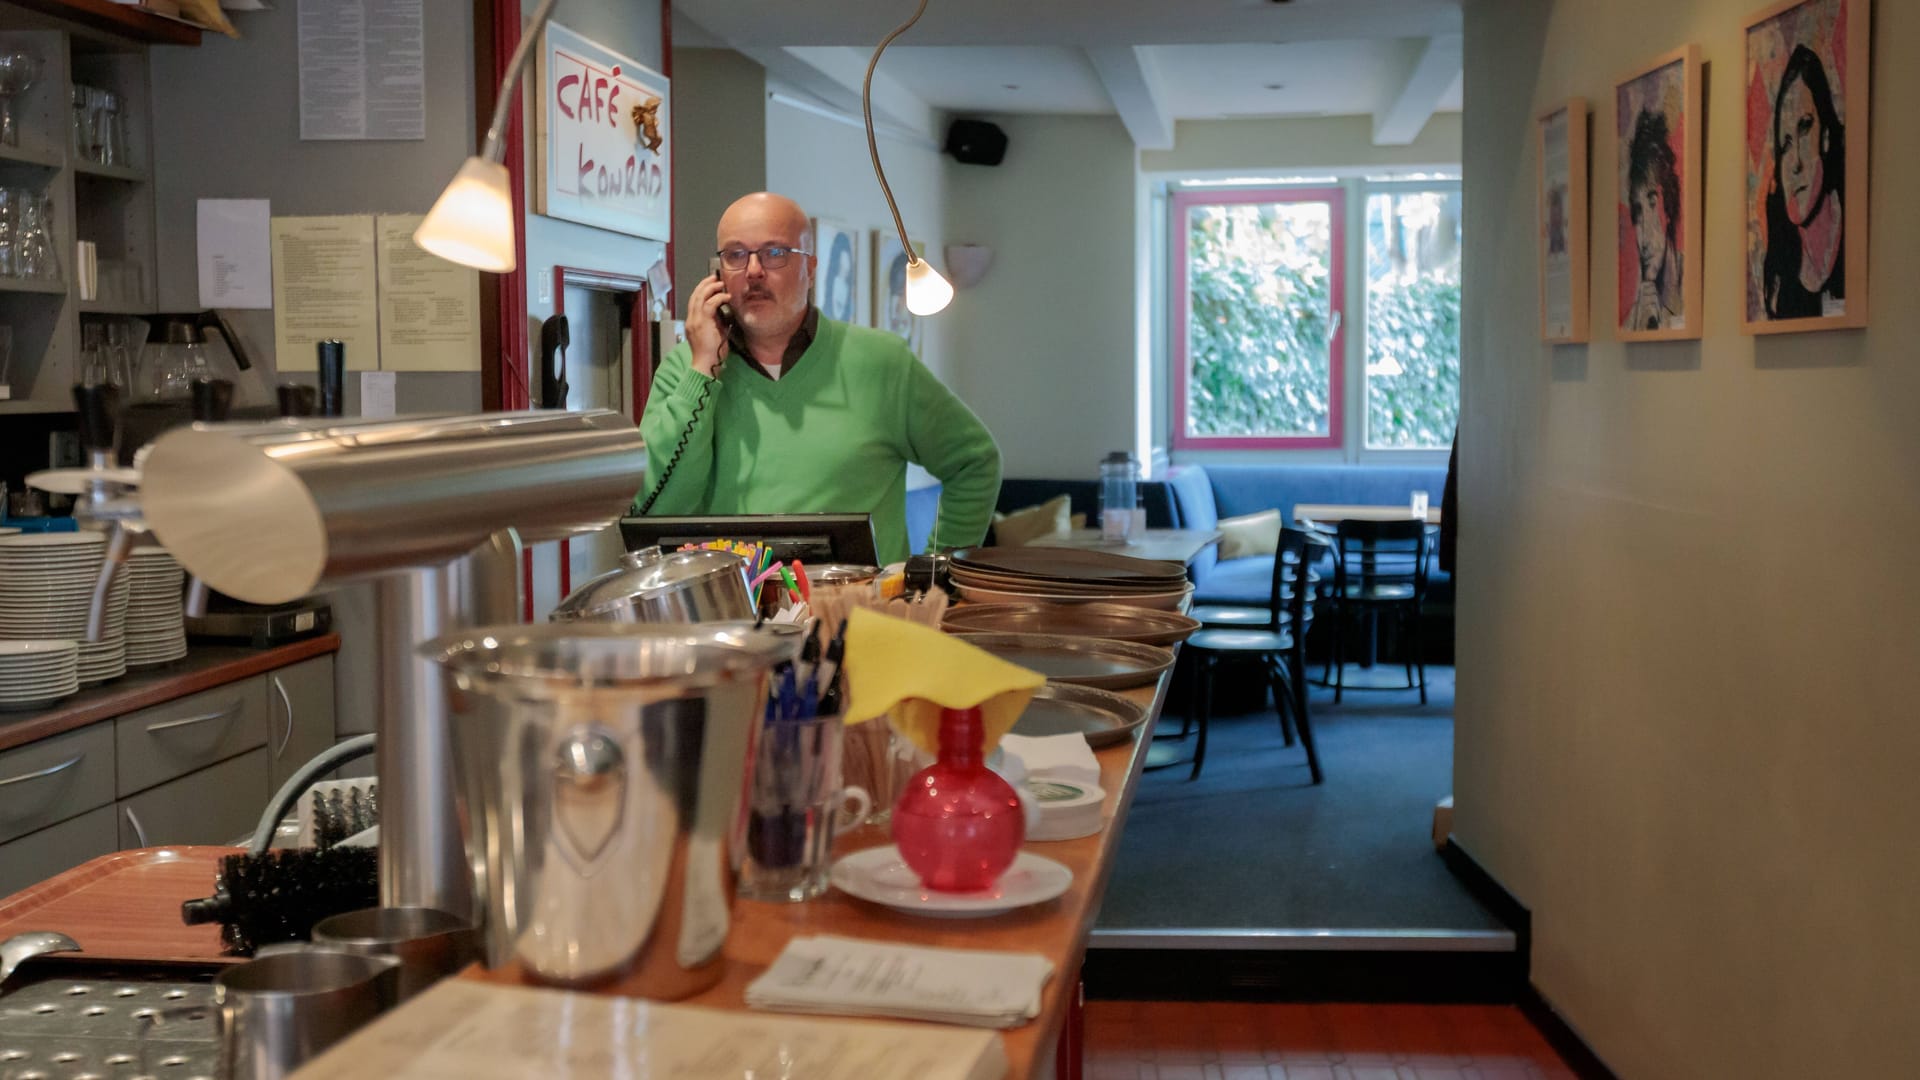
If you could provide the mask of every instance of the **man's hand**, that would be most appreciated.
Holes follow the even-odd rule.
[[[687,337],[691,353],[691,366],[697,371],[711,378],[716,377],[727,351],[727,331],[718,318],[717,310],[721,304],[730,302],[732,298],[719,278],[715,276],[706,276],[696,285],[690,294],[686,326]]]

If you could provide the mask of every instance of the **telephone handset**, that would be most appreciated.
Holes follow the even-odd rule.
[[[704,381],[687,423],[652,492],[635,509],[636,515],[643,516],[648,514],[685,451],[699,417],[709,400],[714,383],[718,381],[719,370],[716,369],[714,378]],[[735,312],[730,304],[722,303],[717,307],[716,314],[722,330],[721,358],[723,363],[735,321]],[[721,281],[720,259],[715,257],[710,260],[710,268],[716,281]]]
[[[728,303],[721,303],[717,309],[717,316],[723,330],[730,334],[737,319],[732,305]],[[710,261],[710,268],[716,281],[722,281],[720,261],[718,257],[712,257]]]

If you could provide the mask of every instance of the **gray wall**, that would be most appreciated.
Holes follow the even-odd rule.
[[[1909,195],[1920,139],[1906,107],[1920,98],[1920,3],[1875,3],[1870,329],[1754,338],[1742,334],[1744,19],[1754,0],[1468,0],[1466,7],[1466,245],[1455,831],[1461,842],[1533,911],[1533,980],[1622,1077],[1920,1076],[1920,921],[1917,917],[1920,735],[1911,683],[1920,644],[1912,539],[1920,530],[1920,504],[1910,495],[1920,458],[1920,366],[1913,361],[1920,311],[1905,294],[1920,274],[1920,207]],[[1596,129],[1607,130],[1614,79],[1687,41],[1701,44],[1709,72],[1704,246],[1704,341],[1625,345],[1612,340],[1613,274],[1593,274],[1594,344],[1553,349],[1537,342],[1533,115],[1575,93],[1594,100]],[[1604,136],[1594,145],[1592,266],[1613,266],[1616,151]]]
[[[742,195],[765,188],[767,181],[767,127],[766,72],[759,64],[732,49],[674,49],[675,122],[695,145],[676,162],[677,195],[674,208],[676,313],[684,316],[686,297],[700,278],[707,275],[717,221],[727,205]]]
[[[468,3],[439,0],[429,5],[426,40],[427,138],[421,141],[302,142],[299,138],[298,109],[297,4],[239,16],[240,41],[209,33],[198,48],[152,48],[159,309],[189,312],[198,308],[195,204],[199,198],[268,198],[275,216],[426,211],[463,159],[474,151],[472,10]],[[405,373],[396,383],[400,411],[478,408],[480,382],[478,374]],[[231,318],[257,365],[236,390],[242,402],[270,404],[276,383],[272,311],[232,312]],[[347,379],[347,412],[358,412],[358,380]]]

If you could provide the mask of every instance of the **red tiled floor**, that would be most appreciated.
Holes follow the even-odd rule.
[[[1091,1001],[1086,1006],[1085,1076],[1092,1080],[1573,1080],[1574,1074],[1516,1008],[1499,1006]]]

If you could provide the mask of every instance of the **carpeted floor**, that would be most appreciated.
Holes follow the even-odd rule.
[[[1312,688],[1312,717],[1326,783],[1312,787],[1301,746],[1285,748],[1272,710],[1215,719],[1203,774],[1190,784],[1186,765],[1147,774],[1134,800],[1097,928],[1102,929],[1210,929],[1497,930],[1505,927],[1473,899],[1445,867],[1431,844],[1432,808],[1451,789],[1453,669],[1430,666],[1428,706],[1411,691],[1351,693],[1335,708],[1330,690]],[[1178,718],[1163,718],[1162,731],[1178,729]]]

